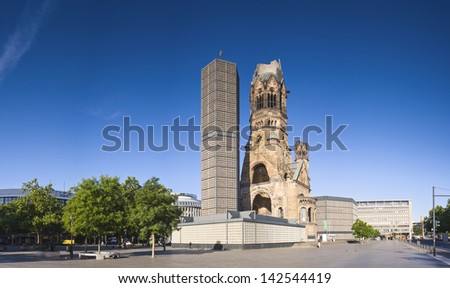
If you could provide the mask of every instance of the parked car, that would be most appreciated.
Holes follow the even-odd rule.
[[[114,245],[118,244],[118,242],[117,237],[110,237],[108,240],[108,244]]]

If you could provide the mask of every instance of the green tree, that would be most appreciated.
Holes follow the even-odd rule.
[[[442,233],[449,232],[450,230],[450,201],[445,208],[439,205],[438,204],[435,208],[436,230],[437,233]],[[425,230],[431,232],[433,228],[433,210],[432,208],[429,212],[429,216],[424,218],[424,224]]]
[[[379,237],[380,236],[380,232],[372,227],[372,226],[363,221],[359,219],[358,218],[352,226],[353,235],[360,240],[363,238]]]
[[[158,178],[153,177],[144,184],[142,188],[137,191],[135,201],[135,206],[132,213],[133,220],[139,229],[141,237],[148,239],[151,237],[152,241],[152,257],[154,257],[155,243],[156,236],[163,237],[170,235],[177,226],[181,212],[174,204],[176,200],[176,196],[171,194],[171,190],[160,184]]]
[[[352,226],[353,235],[360,240],[361,238],[365,237],[365,231],[366,227],[365,222],[359,219],[358,218]]]
[[[14,217],[19,225],[18,230],[36,233],[36,243],[41,245],[41,238],[43,235],[52,236],[59,234],[63,231],[62,220],[62,205],[55,195],[52,194],[53,189],[51,184],[43,187],[39,185],[37,178],[31,181],[23,184],[23,192],[28,192],[28,194],[13,202]]]
[[[99,180],[95,178],[85,179],[74,188],[75,195],[69,200],[65,209],[63,218],[66,229],[71,233],[76,236],[80,235],[86,237],[97,237],[98,245],[98,253],[101,253],[101,237],[110,234],[119,232],[123,222],[124,212],[124,201],[122,191],[122,187],[117,177],[101,176]]]
[[[421,225],[415,225],[413,228],[413,234],[416,236],[420,236],[418,237],[422,236],[423,228],[422,230]]]
[[[15,200],[8,204],[0,205],[0,234],[11,235],[14,244],[14,234],[28,234],[32,231],[31,222],[31,218],[28,210],[24,209],[19,209],[20,204]]]
[[[374,228],[370,225],[368,225],[370,228],[370,236],[368,237],[380,237],[381,235],[381,234],[378,230]]]
[[[450,232],[450,199],[449,199],[446,206],[445,210],[442,215],[440,224],[441,232],[446,233]]]
[[[11,213],[11,209],[12,205],[10,204],[3,204],[5,205],[0,205],[0,234],[10,234],[11,224],[10,217]]]
[[[423,220],[424,224],[424,230],[428,232],[431,232],[432,230],[432,216],[431,218],[426,216]]]
[[[2,226],[3,233],[14,236],[14,234],[29,234],[32,230],[31,219],[30,214],[28,209],[20,209],[20,207],[24,205],[20,204],[22,203],[15,200],[8,204],[0,205],[3,211],[0,214],[0,222],[1,222],[0,226]]]
[[[132,216],[132,212],[136,205],[135,197],[138,191],[142,188],[138,180],[134,177],[128,177],[122,185],[122,195],[124,203],[124,216],[122,219],[121,227],[120,229],[124,232],[124,236],[132,235],[135,236],[139,236],[139,230],[136,221],[133,220]]]

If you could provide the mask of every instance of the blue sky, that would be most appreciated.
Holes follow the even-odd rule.
[[[126,178],[129,174],[142,181],[155,176],[174,191],[200,194],[200,153],[193,151],[178,152],[172,145],[166,152],[137,152],[137,139],[132,137],[131,152],[102,153],[101,146],[110,143],[101,138],[102,129],[108,125],[122,125],[122,116],[130,116],[133,125],[154,125],[156,130],[179,117],[183,125],[191,116],[200,125],[200,70],[223,50],[223,58],[237,63],[240,77],[241,107],[241,125],[247,125],[249,117],[248,97],[251,78],[256,64],[281,59],[286,84],[291,93],[288,99],[288,122],[294,128],[289,137],[299,136],[306,125],[325,126],[325,115],[333,115],[334,125],[350,124],[340,137],[349,150],[316,151],[310,155],[310,175],[313,196],[332,195],[357,199],[412,199],[415,221],[431,208],[431,189],[432,185],[450,188],[450,2],[442,1],[258,1],[1,1],[0,9],[0,188],[16,188],[36,177],[42,185],[50,182],[59,190],[76,185],[81,179],[104,174]],[[309,141],[324,142],[324,135],[318,135]],[[194,138],[199,143],[199,132]],[[445,204],[446,198],[437,203]]]

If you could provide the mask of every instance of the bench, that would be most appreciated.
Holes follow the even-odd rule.
[[[34,254],[39,257],[50,258],[56,258],[60,257],[60,252],[58,251],[35,251]]]
[[[112,259],[120,258],[120,253],[116,252],[103,252],[97,253],[89,252],[85,253],[83,252],[78,254],[80,260],[81,259],[89,259],[94,258],[97,260],[101,260],[113,258]]]

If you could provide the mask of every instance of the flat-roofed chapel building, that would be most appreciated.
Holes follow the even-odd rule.
[[[317,201],[316,203],[317,207],[316,219],[317,223],[318,235],[323,241],[338,240],[353,240],[354,238],[352,230],[352,226],[358,217],[358,210],[357,203],[354,199],[350,198],[331,196],[318,196],[320,197],[315,197]]]
[[[382,237],[389,238],[411,238],[413,226],[412,217],[412,200],[390,200],[386,199],[382,200],[374,200],[356,201],[352,198],[348,198],[331,196],[320,196],[315,198],[317,199],[317,214],[318,236],[325,241],[336,239],[349,240],[354,239],[353,232],[351,228],[356,219],[360,219],[379,231]]]

